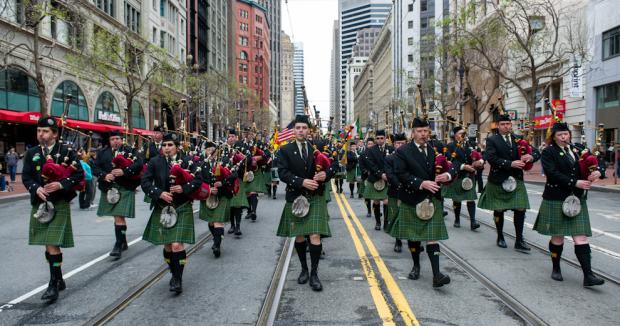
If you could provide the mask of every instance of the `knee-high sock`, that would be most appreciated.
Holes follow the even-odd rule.
[[[230,215],[229,220],[230,218],[231,227],[235,228],[234,227],[236,222],[235,216],[236,218],[236,210],[239,209],[235,207],[231,207],[230,210]]]
[[[277,186],[278,185],[273,185],[272,188],[272,196],[276,196]]]
[[[250,197],[252,200],[250,204],[252,206],[251,211],[252,209],[252,213],[256,214],[257,210],[258,202],[258,195],[256,194],[252,194]]]
[[[369,199],[365,199],[365,201],[367,209],[367,214],[371,214],[371,201]]]
[[[126,234],[127,226],[125,225],[115,225],[117,224],[114,225],[115,229],[115,234],[116,242],[120,244],[126,243]]]
[[[305,240],[301,242],[295,242],[295,248],[297,252],[299,260],[300,260],[301,266],[303,270],[308,270],[307,259],[306,255],[307,249],[307,244]]]
[[[322,250],[322,243],[317,245],[310,243],[309,249],[310,253],[311,263],[311,273],[317,273],[321,254]]]
[[[467,208],[469,215],[470,219],[472,223],[476,221],[476,209],[475,202],[473,201],[467,201]]]
[[[213,237],[214,241],[214,245],[218,247],[220,246],[222,241],[222,237],[224,233],[224,228],[222,227],[216,227],[218,228],[214,228]]]
[[[516,241],[518,242],[523,241],[524,219],[525,221],[525,211],[514,211],[514,222],[516,237]]]
[[[421,242],[417,241],[409,241],[408,239],[408,247],[411,253],[414,265],[414,267],[419,267],[420,265],[420,256]]]
[[[356,183],[350,182],[349,185],[349,187],[351,195],[353,195],[354,194],[355,184]]]
[[[383,215],[384,227],[386,227],[388,223],[388,206],[387,204],[383,204]]]
[[[236,227],[240,227],[241,217],[242,213],[242,209],[241,208],[237,208],[235,214],[235,225]]]
[[[163,252],[163,254],[164,260],[168,266],[170,271],[170,273],[172,273],[172,269],[171,262],[172,252],[164,250],[166,249],[164,247]]]
[[[374,214],[377,226],[381,224],[381,213],[380,204],[378,204],[374,203],[373,206]]]
[[[460,222],[460,214],[462,205],[461,202],[458,202],[454,201],[453,203],[453,207],[455,218],[455,223]]]
[[[494,211],[494,221],[495,223],[498,236],[498,239],[504,239],[503,234],[504,216],[504,212],[502,211]]]
[[[592,274],[591,265],[591,250],[589,244],[584,244],[580,245],[575,245],[575,254],[579,261],[581,265],[582,271],[585,277],[586,276]]]
[[[173,276],[178,277],[176,278],[182,279],[183,271],[185,266],[187,262],[186,257],[186,252],[184,249],[183,251],[177,252],[172,252],[171,255],[171,268]]]
[[[557,245],[553,244],[550,240],[549,245],[549,249],[553,266],[553,270],[555,271],[559,271],[560,269],[560,263],[561,257],[563,250],[563,245]]]
[[[57,281],[62,279],[62,274],[61,267],[63,259],[62,257],[62,253],[61,253],[54,255],[50,254],[46,251],[45,255],[49,265],[50,275],[50,281]]]
[[[426,247],[427,253],[430,260],[434,278],[440,274],[439,265],[439,257],[440,251],[439,244],[435,243],[436,244],[427,244]]]

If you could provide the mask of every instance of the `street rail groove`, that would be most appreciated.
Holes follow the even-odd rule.
[[[260,311],[256,325],[259,326],[273,325],[277,314],[281,297],[289,267],[294,245],[292,238],[286,238],[271,281],[264,301]]]
[[[442,249],[442,253],[473,278],[480,283],[486,288],[511,310],[530,325],[550,325],[546,322],[534,312],[524,305],[509,293],[486,276],[454,251],[441,240]]]

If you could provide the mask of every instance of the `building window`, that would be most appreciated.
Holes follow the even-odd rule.
[[[245,51],[241,51],[240,54],[240,55],[239,59],[243,60],[247,60],[248,59],[247,54]]]
[[[409,4],[408,5],[408,12],[412,12],[413,10],[413,3]]]
[[[601,86],[596,88],[596,109],[620,108],[620,81],[615,83]]]
[[[160,15],[161,17],[165,17],[166,9],[166,0],[161,0],[160,3]]]
[[[409,63],[413,62],[413,54],[408,54],[408,62],[411,62]]]
[[[155,44],[157,43],[157,28],[154,27],[152,31],[152,43]]]
[[[248,11],[241,9],[240,12],[240,17],[244,18],[248,18]]]
[[[420,25],[421,29],[425,29],[428,28],[429,24],[429,18],[425,17],[424,17],[420,19]]]
[[[428,10],[428,0],[421,0],[420,4],[421,12],[424,12]]]
[[[244,36],[239,36],[239,45],[243,46],[247,46],[248,44],[248,38]]]
[[[63,81],[56,89],[53,94],[51,111],[51,115],[56,116],[61,116],[64,112],[67,101],[70,100],[67,115],[68,118],[85,121],[89,121],[88,113],[88,109],[84,95],[78,85],[72,81]]]
[[[262,23],[262,17],[258,15],[256,15],[256,22],[261,23]]]
[[[104,91],[99,97],[96,103],[95,110],[95,116],[94,120],[99,121],[104,123],[120,125],[121,121],[121,117],[118,105],[116,100],[110,92]]]
[[[167,38],[167,33],[164,31],[160,31],[160,47],[164,49],[166,48]]]
[[[240,23],[240,30],[243,31],[248,31],[249,29],[249,27],[247,23],[242,23],[244,22]]]
[[[133,100],[132,105],[132,110],[131,114],[132,126],[135,128],[146,129],[145,115],[139,102],[135,100]]]
[[[408,45],[411,45],[409,46],[413,45],[413,37],[409,37],[408,40]]]
[[[256,34],[258,35],[262,35],[262,29],[257,27],[256,30]]]
[[[247,72],[248,66],[247,64],[241,63],[239,65],[239,71],[243,72]]]
[[[603,60],[604,60],[620,55],[620,26],[613,29],[603,33]]]
[[[115,1],[117,0],[96,0],[96,6],[107,14],[111,16],[111,17],[115,17]]]
[[[413,29],[413,21],[411,20],[412,21],[408,21],[408,29]]]
[[[140,33],[140,14],[139,10],[138,10],[125,1],[125,25],[132,31],[137,32],[135,33]]]
[[[0,70],[0,108],[13,111],[30,112],[40,112],[40,103],[39,96],[35,80],[20,69],[8,68],[8,69]]]

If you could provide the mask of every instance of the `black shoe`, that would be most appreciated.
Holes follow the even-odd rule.
[[[603,285],[605,281],[602,279],[595,276],[595,275],[591,273],[584,276],[583,286],[586,287],[594,286]]]
[[[216,258],[219,258],[221,254],[221,251],[219,246],[214,246],[212,249],[213,253]]]
[[[456,228],[460,228],[460,222],[456,221],[457,222],[454,222],[453,226]]]
[[[242,234],[241,230],[240,232],[240,227],[238,226],[236,226],[234,230],[234,234],[237,236],[241,236]]]
[[[351,198],[353,199],[354,198],[354,194],[351,194],[350,197]]]
[[[447,275],[446,275],[439,273],[440,274],[436,277],[433,277],[433,287],[441,287],[450,283],[450,277]]]
[[[448,215],[448,212],[447,211],[443,211],[443,215],[444,217]]]
[[[515,244],[514,249],[517,251],[524,252],[528,252],[532,249],[526,244],[526,242],[522,240],[515,242]]]
[[[49,282],[48,287],[42,296],[41,299],[42,300],[50,302],[54,302],[58,299],[59,293],[58,284],[56,280],[53,280]]]
[[[472,231],[477,229],[480,228],[481,225],[477,222],[475,221],[471,223],[470,228]]]
[[[297,280],[297,283],[300,284],[306,284],[309,280],[309,273],[307,269],[302,269],[302,270]]]
[[[375,230],[381,230],[381,224],[376,224],[375,226]]]
[[[363,197],[362,194],[358,194],[358,198],[362,198]]]
[[[182,293],[182,281],[178,278],[173,276],[169,284],[170,284],[170,286],[169,291],[174,292],[175,292],[178,294]]]
[[[109,254],[109,256],[114,257],[117,259],[119,259],[121,258],[122,246],[120,243],[115,243],[114,247],[113,248]]]
[[[496,243],[498,247],[503,248],[507,248],[507,245],[504,239],[502,237],[501,239],[497,239]]]
[[[556,269],[553,269],[551,274],[551,278],[556,281],[563,281],[563,277],[562,276],[561,271],[558,267],[557,271]]]
[[[228,234],[232,234],[235,233],[235,227],[233,226],[231,226],[227,232]]]
[[[322,285],[318,277],[317,273],[312,273],[309,280],[310,287],[311,287],[313,291],[322,291]]]
[[[321,255],[319,257],[320,261],[321,260],[325,259],[325,252],[326,251],[322,250]]]
[[[367,213],[366,216],[367,218],[371,218],[371,216],[372,218],[371,213]]]
[[[248,212],[245,216],[245,219],[250,219],[251,218],[251,214],[253,214]]]
[[[60,279],[58,282],[58,290],[61,291],[65,290],[66,288],[66,284],[64,280],[65,279]]]
[[[414,266],[411,271],[408,275],[409,280],[410,279],[415,280],[419,279],[420,273],[420,267],[418,266]]]
[[[394,247],[394,252],[395,252],[399,253],[402,252],[402,244],[398,243],[396,243]]]
[[[275,200],[276,199],[276,195],[273,195],[272,198],[273,199]]]
[[[122,247],[122,251],[124,251],[128,250],[128,246],[127,242],[123,242]]]
[[[255,222],[257,219],[257,215],[254,213],[252,213],[251,220],[253,222]]]

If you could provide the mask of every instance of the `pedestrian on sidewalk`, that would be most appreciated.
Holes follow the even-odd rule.
[[[539,147],[539,152],[541,152],[542,153],[547,146],[547,145],[544,141]],[[541,164],[541,176],[543,176],[544,178],[545,174],[544,168]]]
[[[20,158],[18,153],[16,153],[15,148],[11,147],[9,151],[5,156],[5,160],[7,165],[7,169],[10,176],[10,179],[11,183],[15,183],[16,177],[17,165]]]
[[[92,200],[91,201],[92,187],[92,171],[91,167],[88,163],[89,159],[89,155],[81,148],[78,152],[78,157],[80,157],[80,163],[85,173],[86,187],[79,193],[79,205],[81,209],[86,209],[90,208]]]
[[[2,164],[0,164],[0,192],[6,192],[6,181],[5,177],[2,173],[1,171],[2,169]]]

